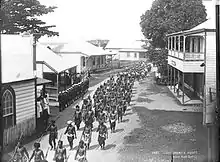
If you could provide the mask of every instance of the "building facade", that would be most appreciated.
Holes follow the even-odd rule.
[[[35,133],[36,129],[36,80],[34,76],[33,67],[33,51],[32,47],[33,41],[33,37],[24,37],[20,35],[4,35],[3,33],[2,38],[2,81],[3,85],[1,90],[3,115],[3,125],[4,129],[3,144],[4,148],[15,144],[20,136],[25,137],[30,136]]]
[[[146,60],[146,49],[142,48],[142,43],[138,41],[126,42],[122,41],[116,42],[118,41],[109,41],[109,42],[105,48],[106,51],[111,52],[118,53],[114,56],[114,60],[115,59],[123,61],[133,61]]]
[[[193,97],[199,98],[202,102],[203,114],[203,125],[207,127],[208,141],[208,157],[207,161],[217,161],[219,154],[218,150],[219,146],[219,130],[218,124],[216,124],[216,71],[216,43],[215,20],[213,19],[210,19],[190,30],[171,34],[168,35],[168,69],[170,73],[169,77],[170,89],[175,91],[175,81],[176,75],[180,82],[180,89],[182,92],[182,104],[187,104],[184,96],[189,98],[190,101],[195,100]]]
[[[57,101],[58,99],[58,93],[66,89],[73,84],[74,84],[74,79],[77,74],[77,70],[76,72],[77,67],[76,62],[66,59],[61,56],[56,54],[56,53],[49,49],[47,47],[40,44],[37,44],[36,52],[37,54],[36,58],[37,62],[37,77],[46,79],[51,81],[52,82],[44,86],[49,95],[49,99]],[[41,89],[42,89],[42,86],[37,86]]]
[[[204,115],[204,123],[208,124],[213,122],[213,118],[212,116],[214,112],[213,106],[209,106],[215,99],[216,75],[216,55],[215,53],[216,49],[215,44],[216,46],[214,23],[212,19],[210,19],[205,22],[192,29],[183,32],[173,33],[168,35],[168,61],[169,79],[170,89],[174,90],[177,94],[177,84],[181,92],[181,94],[177,96],[181,97],[182,104],[195,103],[199,103],[199,100],[201,100],[203,105]],[[212,94],[210,97],[210,92]]]

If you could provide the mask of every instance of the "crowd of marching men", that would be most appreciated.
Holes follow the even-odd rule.
[[[123,117],[125,114],[127,108],[131,102],[132,92],[132,88],[134,84],[135,80],[139,80],[143,79],[147,76],[149,71],[151,70],[151,66],[147,65],[144,61],[130,68],[127,68],[124,73],[119,73],[115,76],[111,76],[105,83],[100,85],[97,89],[92,97],[89,95],[85,100],[84,98],[82,106],[76,105],[74,115],[73,121],[68,121],[66,129],[64,133],[66,135],[69,145],[71,151],[73,148],[73,141],[77,138],[76,131],[80,129],[82,121],[85,124],[82,134],[80,138],[78,148],[75,155],[75,160],[78,160],[80,162],[87,162],[86,152],[90,147],[91,139],[93,130],[93,126],[94,122],[98,122],[98,127],[96,131],[98,132],[98,142],[101,149],[105,149],[105,142],[109,135],[108,130],[106,124],[109,123],[110,127],[111,133],[115,133],[116,127],[118,123],[123,122]],[[51,123],[46,131],[50,132],[49,133],[49,145],[51,146],[51,150],[55,150],[54,157],[53,161],[60,162],[68,161],[68,158],[66,149],[63,145],[63,141],[61,140],[63,133],[58,137],[57,127],[55,121],[51,121]],[[20,140],[17,146],[13,158],[15,162],[22,162],[31,161],[34,157],[34,162],[39,162],[46,161],[47,156],[49,149],[45,155],[40,148],[40,142],[34,142],[34,149],[32,154],[30,157],[26,149],[22,144]],[[74,98],[70,98],[70,104]],[[58,145],[55,144],[58,139]]]
[[[59,92],[58,97],[59,106],[59,110],[60,112],[62,111],[69,106],[75,101],[85,94],[89,87],[89,80],[90,79],[86,78],[80,82],[76,84],[74,84],[69,88],[63,91]]]

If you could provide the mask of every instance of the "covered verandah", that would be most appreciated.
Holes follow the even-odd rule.
[[[45,86],[45,90],[49,95],[49,99],[52,100],[58,100],[58,93],[68,88],[73,84],[74,84],[74,78],[76,78],[76,66],[78,65],[74,65],[74,62],[71,62],[66,60],[49,49],[42,45],[38,44],[37,47],[36,63],[37,65],[37,76],[41,78],[47,79],[51,81],[52,82],[46,85]]]
[[[169,89],[179,102],[183,105],[202,105],[203,95],[204,75],[203,73],[185,73],[177,69],[170,65],[168,65],[168,87]]]

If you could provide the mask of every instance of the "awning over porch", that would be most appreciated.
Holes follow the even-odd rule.
[[[36,56],[36,60],[38,64],[44,64],[46,66],[51,70],[56,73],[58,73],[62,72],[66,70],[74,67],[78,65],[73,62],[68,61],[62,57],[63,56],[58,55],[49,49],[45,46],[38,44],[37,43]],[[44,69],[44,72],[48,72],[48,70],[46,69]]]
[[[52,81],[42,78],[37,78],[37,86],[44,85],[52,82]]]

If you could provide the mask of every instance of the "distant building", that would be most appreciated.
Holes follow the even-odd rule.
[[[94,46],[88,42],[84,41],[74,41],[76,42],[60,43],[52,43],[54,42],[48,43],[44,43],[42,44],[47,44],[47,46],[51,47],[51,50],[55,52],[57,54],[61,56],[70,62],[76,62],[77,66],[77,73],[84,73],[88,71],[88,70],[93,71],[101,70],[107,68],[108,66],[106,60],[106,56],[105,52],[102,48]]]
[[[2,62],[1,61],[2,68],[2,81],[3,85],[1,90],[2,100],[3,117],[3,121],[4,131],[3,142],[4,140],[4,147],[10,146],[10,145],[15,143],[22,133],[23,137],[30,136],[35,133],[36,127],[36,87],[37,81],[35,78],[33,68],[33,37],[29,36],[23,37],[20,35],[6,35],[2,34],[1,38]]]
[[[146,52],[147,50],[142,47],[143,43],[144,42],[138,41],[129,42],[123,41],[118,41],[110,40],[106,47],[105,48],[106,51],[115,53],[116,51],[117,55],[113,58],[115,59],[123,61],[133,61],[146,60]]]

